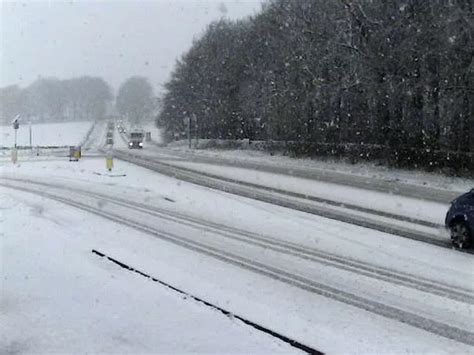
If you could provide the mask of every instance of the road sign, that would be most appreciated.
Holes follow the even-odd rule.
[[[12,122],[13,127],[15,130],[19,129],[19,124],[20,114],[16,115]]]
[[[17,145],[17,131],[19,128],[19,122],[20,116],[19,114],[15,116],[15,117],[12,121],[12,123],[15,134],[14,148],[16,149]]]

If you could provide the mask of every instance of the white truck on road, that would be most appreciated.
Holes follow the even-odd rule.
[[[128,145],[129,149],[142,149],[143,147],[144,134],[143,130],[139,130],[135,129],[130,132]]]

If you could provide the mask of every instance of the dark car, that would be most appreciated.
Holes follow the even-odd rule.
[[[474,188],[471,191],[455,199],[452,203],[450,208],[447,213],[445,223],[446,227],[450,231],[452,243],[456,248],[467,249],[472,247],[474,235]]]

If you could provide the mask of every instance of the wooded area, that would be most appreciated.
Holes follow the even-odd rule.
[[[36,121],[92,120],[103,118],[106,113],[107,107],[113,98],[110,86],[101,78],[84,76],[65,80],[54,78],[40,78],[24,89],[16,85],[0,88],[0,117],[4,124],[8,124],[16,115],[20,114],[23,120],[35,122]]]
[[[169,139],[182,138],[190,118],[199,138],[216,139],[248,139],[271,142],[284,142],[287,150],[298,155],[350,156],[359,159],[380,159],[392,165],[414,167],[445,167],[455,171],[474,172],[474,78],[473,3],[469,0],[396,0],[392,1],[352,0],[274,0],[266,4],[260,13],[247,20],[234,22],[223,20],[211,25],[203,35],[179,61],[169,82],[157,123],[165,129]]]
[[[132,125],[138,125],[144,121],[150,120],[150,115],[152,114],[155,107],[153,89],[148,80],[145,77],[135,76],[128,79],[120,86],[116,99],[116,107],[118,112]]]

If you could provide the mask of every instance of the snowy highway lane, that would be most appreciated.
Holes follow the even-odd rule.
[[[5,223],[1,233],[2,260],[1,265],[0,340],[0,354],[27,353],[207,353],[215,352],[254,353],[297,353],[295,349],[273,337],[258,331],[231,317],[226,316],[190,298],[124,270],[95,256],[91,251],[94,246],[108,249],[107,240],[128,239],[130,231],[126,229],[116,230],[114,224],[52,201],[2,188],[0,194],[3,203],[2,214]]]
[[[426,173],[419,171],[407,171],[388,168],[377,167],[361,164],[347,164],[332,162],[327,162],[323,160],[298,159],[281,156],[272,156],[264,152],[249,150],[230,151],[226,150],[189,149],[182,147],[171,148],[151,142],[141,154],[184,163],[188,162],[223,167],[239,168],[257,172],[283,176],[295,177],[306,180],[323,182],[408,197],[412,197],[440,203],[448,203],[460,193],[472,188],[473,178],[458,178]]]
[[[148,154],[127,152],[122,150],[114,150],[115,156],[126,161],[181,180],[245,197],[352,224],[371,229],[433,244],[450,248],[450,239],[442,224],[448,206],[433,202],[413,199],[366,190],[362,190],[333,184],[321,187],[323,191],[316,195],[310,195],[315,186],[322,183],[305,181],[310,188],[308,193],[304,193],[304,187],[300,187],[301,179],[278,176],[273,176],[277,183],[270,177],[263,182],[254,176],[251,170],[241,172],[237,170],[224,167],[218,169],[212,165],[200,165],[197,170],[194,163],[177,162],[163,157],[152,157]],[[282,189],[278,184],[278,180],[283,178],[287,184]],[[366,195],[366,198],[357,198]],[[324,195],[332,197],[327,199]]]
[[[336,329],[327,329],[318,318],[322,310],[318,307],[315,314],[311,309],[329,301],[331,311],[336,309],[337,327],[355,321],[345,315],[354,312],[358,314],[355,324],[365,324],[369,319],[398,325],[404,339],[410,339],[403,346],[418,350],[437,342],[441,349],[466,349],[463,344],[473,344],[472,335],[469,331],[472,323],[473,285],[470,270],[474,266],[470,256],[350,225],[215,191],[167,178],[121,162],[117,170],[130,174],[123,178],[97,174],[99,160],[91,160],[73,168],[76,172],[59,171],[56,178],[45,179],[46,173],[27,167],[23,174],[12,170],[1,183],[38,193],[46,191],[65,202],[109,218],[148,235],[187,245],[209,257],[231,265],[218,272],[223,277],[248,275],[235,270],[248,270],[274,279],[282,290],[272,297],[281,302],[295,292],[305,299],[299,304],[290,303],[285,307],[298,308],[297,314],[311,312],[312,336],[302,336],[299,325],[287,327],[281,324],[276,325],[264,316],[251,312],[250,317],[302,342],[324,351],[334,350],[335,345],[329,346],[328,339],[319,339],[315,334],[325,328],[334,340]],[[134,244],[130,251],[118,246],[101,248],[120,259],[152,274],[157,271],[155,258],[166,250],[156,247],[157,240],[144,239],[148,247]],[[382,333],[369,325],[366,334],[357,334],[357,340],[341,342],[339,351],[358,341],[361,351],[379,349]],[[219,291],[213,293],[208,289],[203,295],[218,303],[223,301],[219,295],[227,283],[220,278],[212,281]],[[230,302],[235,313],[249,315],[249,310]],[[29,179],[34,171],[35,183],[8,179]],[[193,285],[193,290],[202,295],[204,287]],[[421,344],[412,339],[411,331],[421,337]],[[193,275],[206,274],[208,270],[193,270]],[[44,164],[46,170],[54,166],[53,162],[37,164]],[[131,233],[130,238],[136,240],[136,233]],[[179,264],[178,269],[186,269],[185,265]],[[231,299],[243,296],[232,294]],[[443,265],[438,265],[438,260],[444,260]],[[178,282],[174,276],[169,282]],[[279,315],[286,313],[284,308]]]

